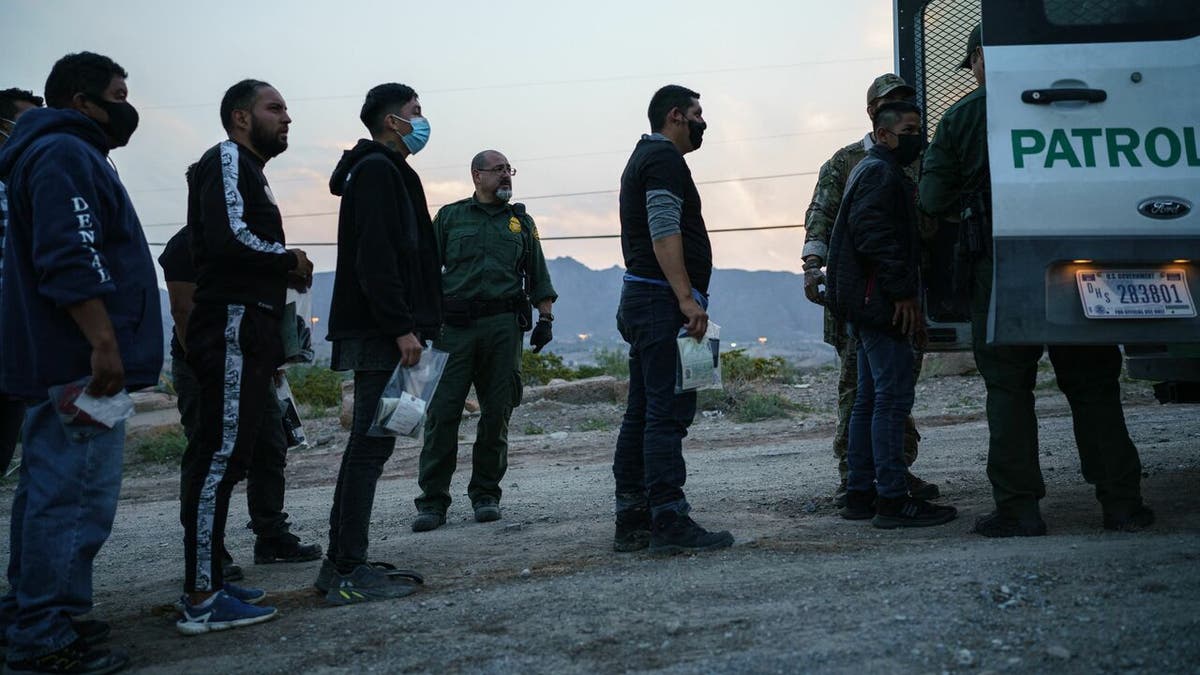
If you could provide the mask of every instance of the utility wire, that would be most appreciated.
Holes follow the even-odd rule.
[[[765,226],[757,226],[733,228],[720,228],[707,230],[708,234],[770,230],[793,229],[806,227],[803,222],[798,224],[792,224]],[[612,233],[608,234],[586,235],[572,235],[539,237],[539,241],[589,240],[594,239],[611,239],[620,237],[620,233]],[[295,243],[289,242],[287,246],[304,247],[322,247],[337,246],[336,242],[299,242]],[[148,246],[165,246],[166,242],[149,242]]]
[[[695,185],[705,185],[754,181],[803,176],[818,175],[819,171],[805,171],[770,175],[696,181]],[[523,197],[521,201],[582,196],[591,196],[618,193],[619,189],[600,190],[538,195]],[[337,211],[316,212],[289,214],[281,216],[284,220],[337,215]],[[185,222],[166,222],[143,225],[143,229],[162,227],[182,227]],[[429,208],[438,208],[446,204],[432,204]]]
[[[582,84],[714,74],[787,69],[860,62],[891,60],[890,54],[876,56],[845,58],[799,62],[787,64],[773,64],[666,73],[632,75],[631,74],[599,77],[557,80],[547,80],[516,83],[480,85],[424,90],[428,94],[454,93],[529,87],[546,87],[573,84]],[[291,97],[291,101],[315,101],[349,99],[362,99],[363,93],[299,97]],[[201,103],[167,104],[141,106],[142,110],[197,108],[214,106],[211,102]]]

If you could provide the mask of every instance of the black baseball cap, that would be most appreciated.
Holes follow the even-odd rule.
[[[962,68],[971,68],[970,58],[976,49],[981,46],[981,25],[977,23],[971,32],[967,43],[966,54],[959,67]]]

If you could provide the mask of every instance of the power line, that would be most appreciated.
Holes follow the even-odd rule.
[[[817,175],[819,171],[804,171],[760,176],[742,177],[701,181],[696,181],[695,185],[706,185],[776,179],[781,178]],[[527,201],[556,198],[584,196],[591,196],[617,193],[620,189],[599,190],[539,195],[524,197],[520,201]],[[289,214],[282,216],[284,220],[337,215],[337,211],[316,212]],[[185,222],[168,222],[143,225],[143,229],[155,227],[182,227]],[[432,204],[429,208],[438,208],[446,204]]]
[[[842,128],[783,133],[761,136],[730,139],[705,140],[707,146],[737,143],[742,143],[832,133],[862,132],[861,126]],[[592,151],[588,152],[513,159],[512,163],[531,163],[556,160],[611,155],[621,155],[628,154],[628,149],[616,150]],[[169,187],[145,188],[126,190],[132,194],[187,191],[186,184]],[[423,171],[429,171],[466,168],[467,164],[457,163],[418,167]],[[277,179],[269,181],[274,184],[312,181],[312,176],[298,177]]]
[[[708,234],[721,233],[790,229],[806,227],[804,223],[792,224],[730,228],[720,228],[707,230]],[[610,234],[582,235],[572,235],[540,237],[540,241],[585,240],[596,239],[605,239],[620,238],[620,233]],[[288,246],[303,247],[322,247],[337,246],[336,242],[299,242],[295,243],[289,242]],[[149,242],[148,246],[165,246],[166,242]]]
[[[804,223],[795,224],[733,228],[722,228],[707,230],[709,234],[717,233],[736,232],[771,230],[803,228]],[[618,234],[580,235],[560,236],[540,237],[540,241],[565,240],[581,240],[618,238],[622,235]]]
[[[620,81],[700,75],[787,69],[848,63],[891,60],[892,56],[876,56],[845,58],[800,62],[785,64],[773,64],[666,73],[646,74],[636,75],[632,74],[587,78],[536,81],[516,83],[481,85],[425,90],[428,94],[455,93],[528,87],[545,87],[572,84],[590,84]],[[362,99],[363,93],[299,97],[292,97],[291,101],[315,101],[349,99]],[[196,108],[213,106],[212,102],[199,103],[148,105],[140,107],[144,110]]]

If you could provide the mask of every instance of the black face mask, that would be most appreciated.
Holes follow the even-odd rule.
[[[707,124],[703,122],[699,122],[695,120],[689,119],[687,120],[689,131],[689,141],[692,146],[693,150],[698,149],[701,145],[704,132],[706,130]]]
[[[899,144],[893,151],[899,164],[903,166],[909,165],[919,157],[924,147],[924,138],[919,132],[914,134],[896,134]]]
[[[109,137],[111,148],[123,147],[127,144],[138,126],[139,120],[139,115],[135,107],[126,101],[114,102],[91,96],[93,102],[107,113],[110,120],[106,123],[97,122]]]

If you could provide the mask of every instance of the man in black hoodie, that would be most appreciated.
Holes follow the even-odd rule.
[[[873,525],[884,529],[938,525],[953,519],[957,510],[911,497],[905,480],[906,466],[903,457],[905,424],[913,403],[915,388],[912,340],[923,346],[924,322],[919,300],[919,240],[914,198],[915,186],[902,169],[917,159],[923,148],[919,108],[908,102],[891,102],[878,107],[874,124],[877,143],[850,175],[831,237],[829,253],[827,303],[834,315],[846,321],[857,341],[858,388],[850,419],[848,454],[847,504],[842,510],[843,517],[853,520],[873,518]]]
[[[18,397],[11,397],[0,394],[0,478],[7,473],[19,438],[24,416],[25,408],[24,402]],[[29,91],[13,88],[0,91],[0,148],[4,145],[15,129],[17,119],[26,111],[41,107],[44,102],[42,98],[34,95]],[[7,225],[7,197],[4,183],[0,181],[0,271],[2,271],[2,254],[4,235]]]
[[[423,185],[405,158],[421,150],[429,136],[417,93],[406,85],[391,83],[374,87],[368,92],[359,117],[372,135],[344,153],[330,180],[330,192],[341,197],[338,230],[338,256],[327,338],[333,343],[332,368],[354,371],[354,407],[351,433],[341,464],[330,515],[330,535],[327,557],[314,584],[332,604],[348,604],[402,596],[415,591],[421,575],[367,561],[368,529],[376,486],[384,465],[394,450],[395,438],[367,436],[386,382],[397,365],[412,366],[419,361],[425,342],[437,336],[441,323],[440,265]]]
[[[224,583],[222,564],[224,530],[232,487],[246,474],[275,371],[284,362],[280,323],[287,285],[311,285],[312,266],[302,250],[286,249],[281,214],[262,170],[266,162],[286,149],[289,118],[283,96],[266,82],[247,79],[232,86],[221,101],[220,116],[229,138],[207,151],[198,162],[189,188],[187,224],[197,276],[194,308],[189,316],[185,344],[188,362],[200,381],[198,428],[188,443],[188,462],[183,468],[181,515],[185,537],[185,589],[183,618],[176,625],[185,636],[258,623],[275,617],[274,608],[253,606],[266,594]]]
[[[48,108],[26,111],[0,155],[0,180],[8,185],[10,220],[6,234],[0,321],[0,341],[5,346],[0,368],[0,390],[30,401],[25,418],[22,468],[12,507],[8,576],[10,587],[0,602],[0,627],[6,634],[8,672],[114,672],[129,662],[126,654],[93,647],[110,633],[107,623],[73,619],[92,610],[92,562],[111,532],[120,488],[125,429],[123,420],[109,428],[77,420],[66,424],[47,389],[89,377],[87,394],[102,398],[156,384],[162,365],[162,335],[157,284],[152,260],[137,214],[108,157],[110,150],[127,145],[138,124],[138,113],[127,100],[126,72],[106,56],[84,52],[65,56],[54,65],[44,89]]]

